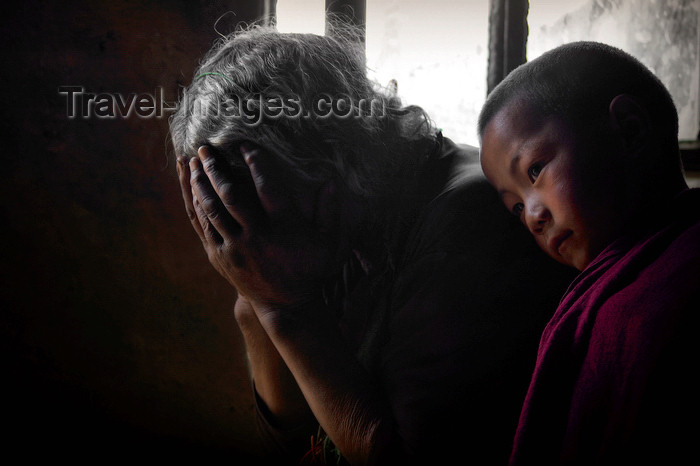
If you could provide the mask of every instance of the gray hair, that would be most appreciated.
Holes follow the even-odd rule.
[[[208,145],[234,163],[239,156],[238,147],[242,141],[251,141],[279,156],[287,167],[305,180],[322,182],[335,178],[342,180],[353,193],[366,198],[381,195],[389,179],[417,164],[423,155],[415,142],[432,138],[434,130],[430,119],[420,107],[402,107],[399,98],[368,80],[363,48],[354,29],[336,26],[328,35],[281,33],[271,27],[253,25],[224,37],[206,54],[196,72],[193,82],[186,88],[170,123],[170,131],[176,157],[195,157],[199,146]],[[320,96],[325,96],[338,103],[343,100],[342,116],[332,111],[328,116],[314,113]],[[272,116],[265,107],[271,99],[294,99],[297,103]],[[252,124],[245,115],[256,115]]]

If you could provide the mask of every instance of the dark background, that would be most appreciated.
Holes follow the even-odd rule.
[[[219,457],[233,464],[251,463],[260,454],[254,433],[251,392],[243,345],[232,314],[235,291],[211,268],[184,211],[168,139],[167,114],[162,118],[68,119],[65,96],[58,94],[59,85],[78,85],[91,92],[155,94],[160,85],[167,100],[175,102],[181,85],[189,83],[199,58],[216,40],[215,21],[229,11],[216,28],[226,34],[238,22],[255,20],[260,8],[257,1],[90,1],[48,2],[32,1],[2,3],[2,91],[1,231],[0,250],[3,266],[0,284],[2,377],[3,454],[18,452],[23,460],[38,458],[81,460],[100,463],[110,459],[171,459]]]

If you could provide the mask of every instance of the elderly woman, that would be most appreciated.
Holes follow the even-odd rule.
[[[340,460],[360,465],[396,461],[420,463],[470,459],[502,464],[507,458],[522,399],[528,384],[539,336],[571,275],[542,255],[528,236],[506,212],[480,172],[477,148],[456,145],[435,130],[426,114],[418,107],[402,107],[397,97],[384,93],[367,79],[362,50],[349,32],[337,30],[333,35],[286,34],[255,26],[226,37],[205,57],[170,124],[186,209],[212,264],[239,292],[234,312],[247,346],[260,428],[280,455],[297,463],[305,456],[337,454]]]

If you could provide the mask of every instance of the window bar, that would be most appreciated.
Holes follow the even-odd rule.
[[[528,0],[490,0],[489,27],[489,50],[487,80],[487,92],[490,93],[493,88],[515,68],[526,61],[526,50],[528,30],[527,17],[529,6]]]

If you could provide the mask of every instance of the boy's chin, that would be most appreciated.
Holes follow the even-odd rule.
[[[586,251],[577,250],[565,255],[552,254],[550,253],[549,255],[558,262],[581,271],[585,269],[591,261],[591,259]]]
[[[576,261],[571,264],[570,265],[580,271],[582,271],[589,265],[591,261],[587,259],[581,259]]]

